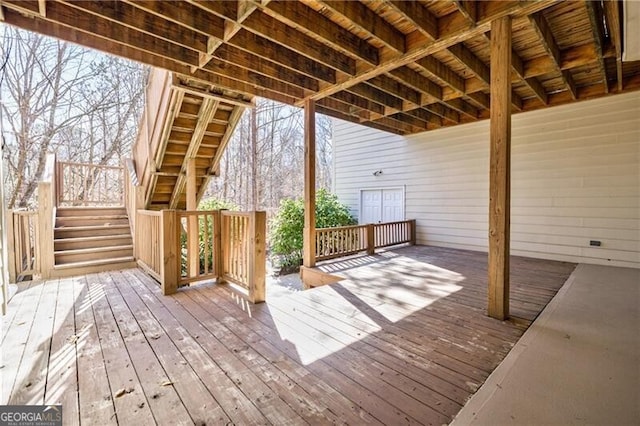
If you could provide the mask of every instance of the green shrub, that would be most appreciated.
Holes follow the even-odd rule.
[[[295,200],[287,199],[281,202],[280,208],[271,222],[270,231],[270,249],[272,260],[282,269],[287,271],[299,267],[302,262],[304,216],[304,202],[300,199]],[[339,202],[337,196],[321,188],[316,195],[316,227],[321,228],[352,225],[356,222],[345,205]]]

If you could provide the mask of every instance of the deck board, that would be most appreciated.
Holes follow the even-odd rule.
[[[522,258],[512,259],[512,311],[524,320],[499,322],[486,316],[486,254],[425,247],[410,247],[323,265],[346,278],[339,283],[277,298],[260,305],[247,304],[225,285],[205,284],[184,289],[171,296],[163,296],[156,282],[139,270],[115,271],[42,283],[23,284],[9,307],[10,321],[5,326],[3,379],[3,403],[25,399],[64,404],[65,424],[363,424],[447,424],[505,356],[574,269],[574,264]],[[46,348],[38,353],[25,353],[25,348]],[[29,380],[37,384],[21,390]]]

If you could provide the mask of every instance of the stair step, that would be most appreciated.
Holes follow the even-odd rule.
[[[120,224],[116,225],[87,226],[65,227],[58,227],[54,228],[54,238],[57,239],[87,237],[94,237],[130,233],[130,228],[128,224]]]
[[[101,216],[65,216],[56,218],[56,227],[68,227],[110,225],[125,225],[129,223],[128,215],[103,215]]]
[[[54,240],[54,251],[74,250],[87,248],[119,246],[124,245],[132,245],[132,236],[128,233],[124,233],[122,234],[95,236],[68,238],[62,238]]]
[[[94,261],[104,259],[118,258],[132,256],[133,254],[133,245],[123,245],[121,246],[99,247],[70,250],[58,251],[54,252],[55,264],[59,265],[89,261]]]
[[[81,216],[94,216],[117,215],[126,215],[127,213],[125,207],[58,207],[56,210],[56,217]]]
[[[134,268],[136,267],[135,259],[131,256],[122,256],[124,257],[102,259],[89,261],[76,262],[53,266],[52,276],[61,277],[65,277],[79,275],[84,275],[92,273],[97,273],[112,270]]]

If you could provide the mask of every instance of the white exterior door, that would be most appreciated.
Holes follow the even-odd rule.
[[[360,219],[360,224],[400,221],[404,220],[405,213],[404,210],[404,188],[381,188],[383,189],[361,190]]]

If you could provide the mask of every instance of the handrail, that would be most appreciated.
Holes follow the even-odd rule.
[[[58,205],[86,206],[91,205],[124,205],[125,200],[124,191],[125,181],[124,170],[123,166],[113,166],[96,164],[72,162],[57,162],[56,172],[58,184],[57,190],[58,194]]]
[[[365,251],[369,254],[374,254],[376,249],[395,245],[408,244],[415,245],[415,220],[400,221],[374,224],[344,226],[325,228],[319,228],[315,230],[315,261],[322,261],[347,256]]]

